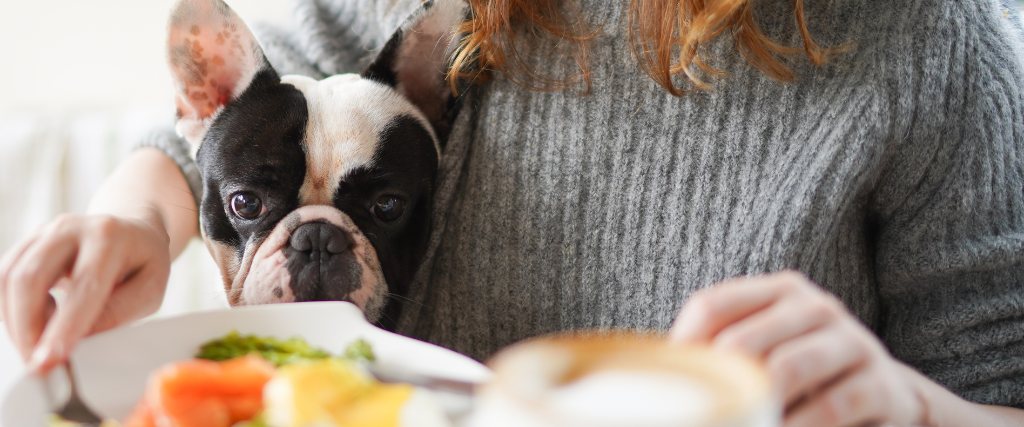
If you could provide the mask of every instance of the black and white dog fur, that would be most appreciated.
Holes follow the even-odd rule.
[[[360,74],[337,75],[321,80],[295,75],[278,76],[245,23],[221,0],[178,0],[169,22],[168,59],[176,87],[177,131],[190,142],[202,176],[204,191],[200,206],[202,235],[221,272],[230,304],[239,305],[318,300],[346,300],[361,307],[370,321],[380,321],[390,294],[402,294],[427,246],[432,189],[441,147],[455,104],[444,77],[448,59],[458,40],[452,29],[467,16],[465,0],[433,0],[424,3],[388,41],[370,66]]]

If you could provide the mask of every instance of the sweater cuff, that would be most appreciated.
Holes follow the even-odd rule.
[[[189,143],[177,135],[173,129],[160,129],[152,132],[135,146],[134,149],[149,147],[161,150],[177,164],[183,175],[188,185],[198,212],[203,192],[201,176],[195,161],[190,154]]]

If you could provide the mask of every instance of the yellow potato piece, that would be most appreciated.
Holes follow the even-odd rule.
[[[265,388],[264,403],[268,424],[277,427],[308,427],[317,426],[360,427],[398,427],[400,411],[413,392],[413,387],[406,385],[391,385],[381,384],[348,361],[337,359],[314,360],[283,366]]]
[[[369,394],[356,402],[346,410],[338,411],[336,421],[338,426],[355,427],[399,427],[399,416],[402,408],[413,392],[413,387],[406,385],[389,385],[379,384],[373,388]]]

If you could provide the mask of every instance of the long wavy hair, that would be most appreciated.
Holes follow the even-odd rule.
[[[803,40],[803,47],[784,46],[769,39],[757,26],[754,19],[752,0],[630,0],[628,14],[628,34],[635,58],[643,71],[672,95],[679,96],[689,91],[712,88],[707,76],[724,76],[723,72],[712,67],[698,56],[701,46],[724,33],[731,36],[738,51],[749,63],[777,81],[787,82],[794,78],[794,74],[782,59],[804,51],[812,63],[820,65],[826,62],[830,49],[821,47],[812,40],[805,21],[802,0],[792,0],[796,21]],[[471,18],[459,28],[465,35],[455,56],[448,76],[454,90],[457,81],[464,79],[481,79],[496,71],[506,76],[509,80],[526,88],[538,90],[558,90],[582,83],[589,92],[591,80],[588,62],[588,41],[600,33],[600,29],[589,28],[582,20],[573,0],[469,0],[472,12]],[[554,79],[530,68],[525,61],[521,52],[522,34],[539,34],[545,32],[569,43],[580,73],[568,78]]]

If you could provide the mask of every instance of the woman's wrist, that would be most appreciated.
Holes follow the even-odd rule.
[[[956,422],[959,417],[957,415],[971,412],[970,403],[960,398],[944,387],[915,369],[901,361],[897,361],[907,381],[911,386],[918,401],[921,412],[916,425],[924,427],[938,427],[964,425]]]
[[[178,166],[165,153],[153,148],[142,148],[134,152],[119,166],[97,191],[91,202],[88,210],[90,214],[110,215],[118,218],[143,222],[154,230],[168,247],[172,259],[178,256],[192,237],[199,235],[197,209],[187,183]]]
[[[932,427],[965,427],[974,426],[1001,427],[1024,426],[1024,410],[1007,407],[977,404],[966,400],[958,396],[948,389],[909,366],[901,363],[908,380],[913,386],[923,411],[917,425]]]
[[[162,243],[166,245],[170,245],[169,225],[166,220],[166,216],[161,212],[158,206],[150,204],[127,207],[122,205],[117,209],[104,209],[103,207],[95,208],[91,205],[86,214],[112,217],[116,220],[133,224],[143,230],[147,230],[152,237],[159,238]]]
[[[150,228],[153,232],[153,236],[160,238],[162,243],[169,246],[171,242],[170,235],[168,231],[169,227],[167,223],[166,218],[156,207],[152,207],[145,212],[132,216],[128,216],[124,219],[128,221],[133,221],[142,226]]]
[[[913,368],[900,361],[896,361],[900,368],[906,382],[910,384],[919,405],[920,413],[916,425],[923,426],[940,426],[944,418],[942,412],[936,413],[935,411],[944,407],[948,404],[951,397],[961,401],[943,387]],[[956,405],[961,402],[951,402]]]

